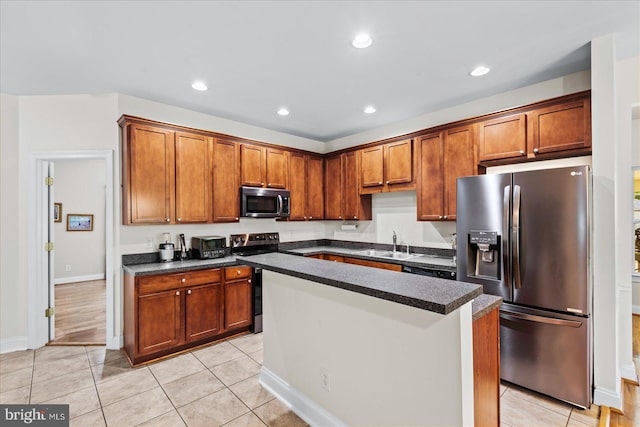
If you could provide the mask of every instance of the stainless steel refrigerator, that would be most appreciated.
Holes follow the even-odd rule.
[[[502,296],[504,301],[500,309],[500,370],[502,379],[582,407],[588,407],[592,397],[591,340],[590,202],[591,177],[588,166],[573,167],[459,178],[457,182],[457,280],[481,284],[485,293]]]

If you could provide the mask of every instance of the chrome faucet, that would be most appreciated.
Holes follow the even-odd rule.
[[[393,252],[396,252],[397,238],[396,232],[394,230],[393,232]]]

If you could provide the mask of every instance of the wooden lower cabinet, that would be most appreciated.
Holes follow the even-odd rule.
[[[389,270],[396,271],[402,271],[402,265],[362,259],[346,257],[328,254],[316,254],[307,256],[307,257],[345,263],[366,266],[376,268]]]
[[[500,361],[499,338],[499,308],[495,308],[484,316],[473,321],[473,344],[474,398],[474,427],[498,427],[500,423]]]
[[[137,277],[125,274],[124,279],[124,347],[132,365],[146,362],[157,358],[220,338],[247,330],[252,323],[251,308],[251,268],[244,266],[221,269],[208,269],[181,273],[163,274]]]

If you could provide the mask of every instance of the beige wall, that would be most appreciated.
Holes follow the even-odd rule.
[[[27,297],[27,285],[25,275],[26,265],[20,262],[21,256],[24,252],[26,242],[21,237],[20,230],[23,224],[23,217],[18,209],[20,197],[19,177],[19,148],[18,144],[19,136],[19,98],[11,95],[0,94],[0,236],[0,351],[6,347],[24,347],[27,343],[27,330],[26,319],[23,315],[26,311]]]
[[[105,160],[62,160],[54,162],[55,181],[54,190],[55,202],[62,203],[62,222],[54,223],[54,239],[55,245],[54,260],[54,283],[67,283],[104,278],[105,274],[105,166]],[[83,214],[93,214],[93,231],[87,232],[67,231],[67,215],[72,213]],[[70,266],[70,271],[66,271],[66,266]]]

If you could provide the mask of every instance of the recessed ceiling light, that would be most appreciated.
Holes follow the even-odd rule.
[[[360,33],[353,39],[352,44],[355,47],[361,49],[371,46],[372,42],[373,42],[372,38],[369,34],[365,33]]]
[[[277,114],[281,116],[285,116],[289,115],[290,112],[289,111],[287,108],[280,108],[277,112]]]
[[[367,114],[371,114],[376,112],[376,108],[374,106],[368,105],[370,106],[366,106],[363,111]]]
[[[192,88],[199,91],[205,91],[208,89],[205,83],[201,81],[196,81],[192,84]]]
[[[473,69],[470,73],[470,75],[475,77],[480,76],[487,74],[490,70],[491,69],[485,66],[477,66],[477,67]]]

